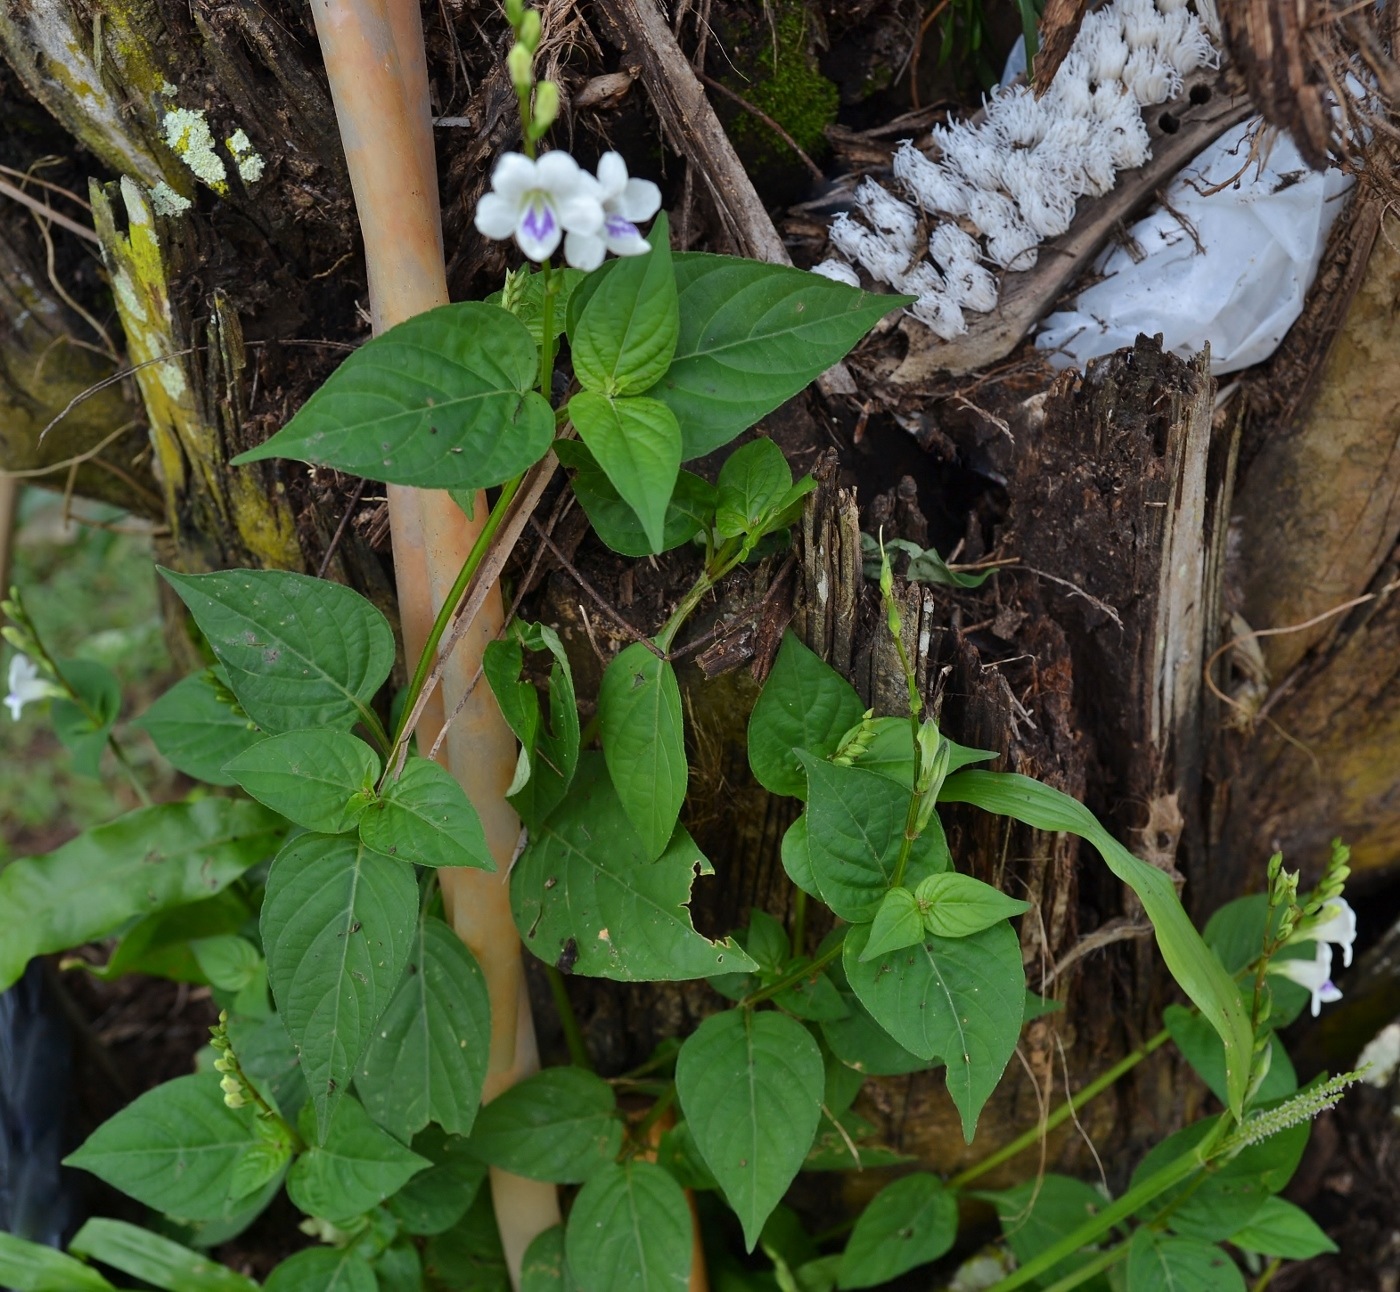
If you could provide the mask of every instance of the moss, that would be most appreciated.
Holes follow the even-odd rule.
[[[729,78],[733,89],[780,124],[807,153],[819,152],[825,147],[824,129],[835,121],[839,104],[838,87],[818,70],[811,48],[812,30],[804,0],[767,0],[767,12],[757,11],[750,40],[754,58],[748,69],[748,83]],[[758,158],[762,152],[773,158],[791,152],[764,123],[743,112],[733,123],[733,136]]]

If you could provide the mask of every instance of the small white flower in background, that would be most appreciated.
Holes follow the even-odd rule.
[[[1331,981],[1332,953],[1331,944],[1325,941],[1317,941],[1314,959],[1290,959],[1274,958],[1269,965],[1268,972],[1286,978],[1306,988],[1311,994],[1311,1014],[1315,1017],[1319,1015],[1322,1004],[1334,1002],[1342,998],[1342,994]]]
[[[599,266],[608,250],[619,256],[633,256],[650,251],[650,244],[642,235],[637,225],[655,215],[661,204],[661,195],[658,186],[649,180],[630,178],[623,158],[617,152],[607,152],[600,158],[597,171],[597,182],[604,219],[595,231],[570,230],[565,241],[565,259],[575,268],[590,270]]]
[[[602,194],[598,181],[583,171],[568,153],[552,150],[535,160],[514,152],[503,154],[492,175],[492,191],[480,198],[475,215],[475,227],[486,236],[495,239],[513,238],[531,261],[542,262],[554,253],[565,234],[597,235],[605,222]]]
[[[61,690],[52,683],[43,678],[35,664],[25,655],[17,654],[11,659],[8,676],[9,690],[3,701],[10,711],[12,720],[19,721],[25,704],[61,695]]]
[[[1357,923],[1355,911],[1343,897],[1329,899],[1317,914],[1302,922],[1289,941],[1304,941],[1313,940],[1320,943],[1335,944],[1343,950],[1344,967],[1350,967],[1353,957],[1353,945],[1356,937]]]
[[[1362,1073],[1362,1080],[1368,1084],[1380,1088],[1388,1086],[1400,1067],[1400,1022],[1392,1022],[1382,1029],[1363,1049],[1355,1065]]]

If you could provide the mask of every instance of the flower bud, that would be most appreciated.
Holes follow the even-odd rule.
[[[541,81],[536,85],[531,130],[532,136],[536,139],[541,138],[554,122],[558,114],[560,98],[558,85],[552,81]]]
[[[504,0],[504,10],[509,23],[513,29],[518,30],[525,12],[523,0]]]
[[[532,9],[525,12],[518,28],[518,40],[533,55],[539,46],[542,34],[542,23],[538,11]]]
[[[528,93],[533,83],[533,61],[529,50],[522,43],[515,43],[507,55],[507,67],[514,86],[518,93]]]

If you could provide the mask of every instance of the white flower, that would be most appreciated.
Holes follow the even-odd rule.
[[[1317,941],[1313,960],[1276,958],[1270,962],[1268,972],[1287,978],[1306,988],[1311,994],[1311,1014],[1315,1017],[1319,1015],[1322,1004],[1341,1000],[1342,994],[1331,981],[1332,949],[1329,942]]]
[[[1356,914],[1345,899],[1338,897],[1326,902],[1318,913],[1302,923],[1290,941],[1301,941],[1314,940],[1320,943],[1335,944],[1343,949],[1344,967],[1350,967],[1353,957],[1353,945],[1356,937],[1357,925]]]
[[[619,256],[639,255],[650,250],[650,244],[640,233],[636,223],[652,218],[660,207],[661,195],[658,186],[649,180],[629,178],[624,159],[617,152],[607,152],[599,159],[597,180],[604,218],[599,229],[591,231],[569,229],[565,242],[565,259],[575,268],[590,270],[599,266],[608,250]]]
[[[604,212],[599,182],[580,169],[572,157],[563,151],[550,151],[536,160],[515,152],[503,154],[492,175],[492,191],[481,198],[474,216],[478,231],[495,240],[513,236],[527,258],[541,263],[554,253],[565,232],[594,235],[604,226]]]
[[[10,711],[12,720],[19,722],[24,705],[62,694],[61,690],[52,683],[44,679],[33,662],[23,654],[16,654],[11,660],[8,676],[9,693],[3,698]]]

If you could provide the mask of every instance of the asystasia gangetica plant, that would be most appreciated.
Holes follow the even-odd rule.
[[[762,436],[728,453],[712,482],[681,464],[723,448],[839,359],[897,300],[786,267],[670,250],[664,213],[641,235],[660,195],[609,154],[592,177],[559,152],[533,156],[558,100],[532,80],[539,21],[516,3],[511,68],[525,115],[526,154],[503,158],[477,222],[488,235],[514,238],[540,268],[512,273],[495,299],[444,306],[393,328],[356,351],[280,432],[245,460],[287,455],[385,482],[497,494],[491,514],[398,705],[382,694],[396,654],[390,625],[368,601],[339,585],[273,570],[163,575],[186,606],[211,659],[139,719],[170,763],[205,785],[182,802],[147,806],[0,873],[0,985],[13,982],[31,957],[114,938],[101,977],[137,972],[207,985],[224,1013],[194,1072],[148,1091],[96,1131],[70,1159],[152,1209],[152,1228],[93,1218],[62,1253],[0,1236],[0,1282],[19,1289],[109,1289],[106,1269],[173,1292],[241,1292],[256,1285],[203,1253],[247,1227],[284,1190],[315,1242],[277,1266],[264,1285],[275,1292],[501,1289],[510,1285],[483,1181],[489,1167],[566,1187],[567,1220],[533,1241],[521,1277],[528,1292],[685,1289],[692,1279],[696,1214],[716,1288],[813,1291],[880,1286],[954,1249],[962,1198],[990,1199],[1006,1228],[981,1287],[1244,1288],[1239,1264],[1312,1255],[1328,1243],[1306,1216],[1275,1196],[1296,1164],[1311,1116],[1337,1098],[1345,1078],[1299,1091],[1272,1031],[1306,1001],[1330,999],[1330,949],[1353,938],[1341,850],[1310,896],[1274,860],[1267,895],[1225,907],[1199,935],[1165,874],[1125,851],[1079,803],[1026,777],[975,769],[992,755],[955,744],[926,716],[907,660],[908,713],[880,716],[793,635],[785,637],[748,725],[749,764],[762,786],[803,804],[781,847],[794,895],[787,923],[763,911],[719,941],[692,927],[692,884],[715,871],[681,823],[689,779],[683,705],[671,656],[678,634],[708,593],[739,565],[784,543],[811,487]],[[1188,1005],[1167,1010],[1166,1030],[1048,1117],[1056,1125],[1170,1038],[1223,1107],[1151,1151],[1119,1199],[1060,1176],[974,1196],[971,1183],[1037,1140],[1038,1127],[952,1179],[906,1170],[881,1191],[848,1233],[810,1239],[782,1200],[799,1173],[901,1166],[852,1108],[864,1078],[940,1067],[969,1142],[1027,1020],[1053,1006],[1027,990],[1015,925],[1028,906],[971,877],[950,852],[938,810],[954,802],[1084,838],[1139,899]],[[483,972],[443,918],[438,868],[493,866],[476,811],[451,775],[413,747],[410,725],[444,632],[528,471],[553,451],[601,542],[628,558],[694,545],[700,572],[666,619],[610,660],[585,726],[566,650],[549,625],[515,621],[486,651],[483,674],[520,748],[510,799],[525,827],[509,886],[519,937],[551,971],[652,983],[707,979],[717,1010],[632,1072],[598,1075],[560,991],[573,1064],[542,1071],[480,1106],[492,1020]],[[11,709],[48,701],[76,753],[97,767],[121,706],[112,676],[51,660],[23,606],[12,605]],[[836,919],[820,943],[808,935],[816,902]],[[881,578],[890,630],[902,640],[887,565]],[[555,382],[559,338],[568,341],[568,382]]]

